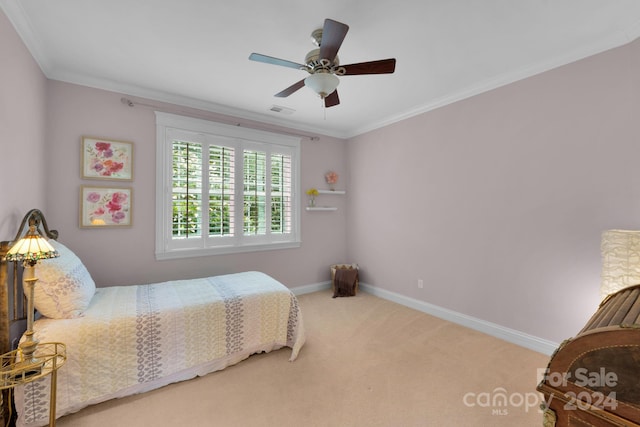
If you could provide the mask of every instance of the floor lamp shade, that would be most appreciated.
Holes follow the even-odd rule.
[[[640,231],[626,230],[608,230],[603,232],[601,243],[602,265],[600,296],[604,299],[607,295],[617,292],[619,290],[633,285],[640,284]]]

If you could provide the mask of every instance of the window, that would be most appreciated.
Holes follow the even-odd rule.
[[[157,136],[156,259],[165,259],[296,247],[300,246],[299,231],[299,138],[156,112]]]

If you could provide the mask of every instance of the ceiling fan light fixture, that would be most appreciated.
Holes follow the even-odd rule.
[[[335,75],[328,73],[315,73],[310,75],[304,80],[304,84],[311,89],[316,93],[323,99],[335,91],[339,83],[339,79]]]

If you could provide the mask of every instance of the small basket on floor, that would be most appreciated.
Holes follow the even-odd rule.
[[[331,272],[331,279],[333,298],[340,297],[354,296],[357,294],[359,283],[359,268],[357,264],[335,264],[330,266]]]

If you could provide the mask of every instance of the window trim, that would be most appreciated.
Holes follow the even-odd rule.
[[[182,116],[156,111],[156,196],[155,255],[157,260],[185,258],[215,255],[296,248],[301,246],[300,231],[301,210],[300,181],[300,151],[301,139],[297,137],[224,124],[206,120]],[[229,246],[207,246],[212,238],[207,235],[201,237],[199,247],[181,248],[171,247],[168,243],[171,239],[172,211],[171,207],[172,167],[171,145],[173,141],[170,137],[173,132],[180,132],[198,134],[204,139],[208,137],[232,140],[239,144],[252,146],[269,145],[277,151],[277,146],[291,153],[292,165],[291,238],[283,241],[281,235],[277,235],[273,240],[264,242],[265,239],[255,239],[258,243],[247,243],[243,235],[231,237]],[[236,224],[236,231],[242,233],[242,224]],[[243,203],[237,199],[235,203]]]

